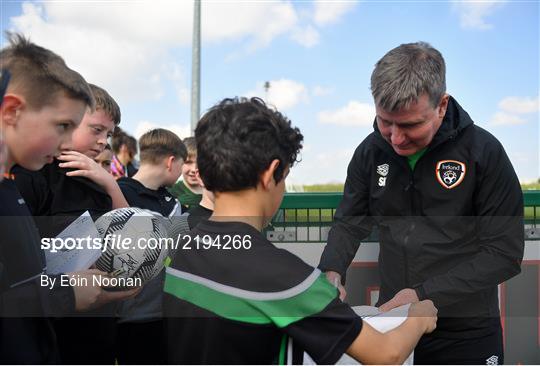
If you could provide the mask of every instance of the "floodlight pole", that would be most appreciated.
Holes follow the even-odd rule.
[[[271,86],[270,82],[268,81],[267,80],[264,84],[265,96],[265,103],[269,103],[268,99],[269,95],[269,90]]]
[[[191,101],[191,135],[193,135],[200,116],[200,62],[201,46],[200,42],[201,32],[201,0],[194,0],[193,36],[192,45],[192,78]]]

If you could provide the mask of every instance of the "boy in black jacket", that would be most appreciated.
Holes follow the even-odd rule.
[[[103,89],[97,86],[89,84],[96,101],[96,110],[86,112],[80,125],[74,130],[72,140],[61,145],[61,154],[52,163],[45,166],[38,172],[33,172],[18,167],[14,171],[18,188],[36,219],[42,237],[53,237],[57,235],[68,226],[70,222],[88,210],[94,220],[113,209],[128,206],[114,178],[98,164],[93,159],[103,151],[116,125],[120,123],[120,109],[112,97]]]
[[[182,171],[182,166],[187,156],[187,150],[180,138],[171,131],[164,129],[155,129],[146,133],[139,138],[140,154],[140,167],[137,173],[131,178],[119,178],[118,183],[130,206],[146,209],[157,212],[166,217],[176,217],[181,214],[180,203],[168,192],[167,187],[172,186],[178,179]],[[162,336],[163,331],[162,306],[163,272],[157,277],[146,283],[142,291],[134,298],[123,302],[118,311],[120,318],[118,329],[118,340],[117,344],[118,360],[119,364],[160,364],[165,363],[165,342]]]
[[[22,196],[27,203],[39,229],[41,237],[55,237],[60,233],[74,220],[88,210],[94,220],[115,208],[128,206],[114,178],[98,164],[93,159],[103,151],[115,127],[120,121],[120,109],[112,97],[100,87],[90,84],[90,88],[96,102],[94,110],[87,110],[80,124],[73,132],[73,138],[62,143],[60,147],[61,154],[49,164],[36,172],[19,167],[13,170],[17,186]],[[115,304],[110,304],[78,318],[69,318],[57,319],[54,324],[58,339],[60,355],[63,363],[114,363],[115,321],[112,317]],[[125,298],[133,292],[121,292],[119,298]],[[94,352],[97,347],[101,352]]]
[[[23,364],[58,363],[58,356],[55,333],[48,316],[52,314],[61,314],[77,310],[86,310],[117,298],[118,294],[107,293],[100,288],[88,287],[55,286],[52,290],[41,285],[40,278],[44,276],[45,264],[43,254],[39,246],[39,235],[24,200],[19,194],[12,175],[8,174],[7,179],[0,183],[0,277],[0,363]],[[95,102],[87,83],[79,74],[67,67],[61,57],[46,49],[33,44],[20,35],[9,34],[10,45],[0,52],[0,64],[11,73],[11,81],[1,106],[1,127],[7,148],[6,167],[8,172],[16,164],[30,170],[39,170],[59,153],[61,144],[69,143],[73,130],[80,122],[87,107],[93,108]],[[93,270],[76,273],[81,277],[89,278],[100,271]]]
[[[295,364],[302,364],[304,350],[319,364],[334,364],[346,352],[363,363],[402,363],[410,353],[421,335],[435,328],[436,310],[430,300],[411,305],[408,319],[397,328],[385,334],[379,333],[359,318],[348,305],[340,301],[337,290],[318,269],[311,267],[291,253],[275,247],[261,233],[279,207],[285,190],[285,179],[301,148],[303,137],[282,114],[269,108],[259,98],[245,99],[227,99],[209,110],[198,124],[195,132],[197,143],[199,171],[206,188],[215,193],[215,207],[211,219],[201,221],[194,230],[184,235],[170,267],[166,270],[164,309],[169,346],[168,362],[176,364],[282,364],[287,360]]]

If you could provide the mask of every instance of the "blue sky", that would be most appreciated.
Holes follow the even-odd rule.
[[[373,104],[369,88],[369,79],[376,61],[398,44],[423,40],[438,48],[446,59],[448,92],[456,98],[477,124],[489,130],[503,143],[521,180],[530,181],[540,177],[539,148],[539,5],[537,1],[430,2],[388,1],[242,1],[204,1],[202,8],[202,112],[223,98],[240,95],[259,95],[278,107],[302,130],[306,140],[301,163],[291,171],[289,182],[296,184],[342,182],[345,178],[347,165],[355,148],[372,129]],[[155,1],[14,2],[1,1],[2,30],[16,30],[28,35],[33,41],[57,52],[89,81],[107,89],[120,104],[122,111],[121,127],[137,136],[152,127],[170,128],[183,137],[189,134],[190,110],[192,4],[188,1]],[[271,87],[267,96],[262,86],[265,81],[270,81]]]

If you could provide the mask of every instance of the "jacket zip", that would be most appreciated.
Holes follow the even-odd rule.
[[[404,237],[402,251],[403,251],[404,265],[404,270],[405,288],[410,287],[409,281],[408,268],[409,268],[408,261],[407,248],[409,244],[410,235],[414,229],[414,222],[412,218],[415,213],[414,196],[414,172],[412,168],[407,164],[407,168],[409,169],[409,182],[405,189],[410,199],[410,209],[409,211],[411,216],[408,219],[412,221],[407,230]]]

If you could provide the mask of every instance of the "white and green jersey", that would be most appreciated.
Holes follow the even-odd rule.
[[[303,351],[307,352],[317,363],[330,364],[336,362],[359,334],[363,322],[348,306],[339,300],[337,289],[327,281],[325,275],[286,250],[278,249],[250,225],[237,222],[217,222],[204,220],[183,241],[166,273],[164,310],[167,328],[169,362],[176,364],[302,364]]]

